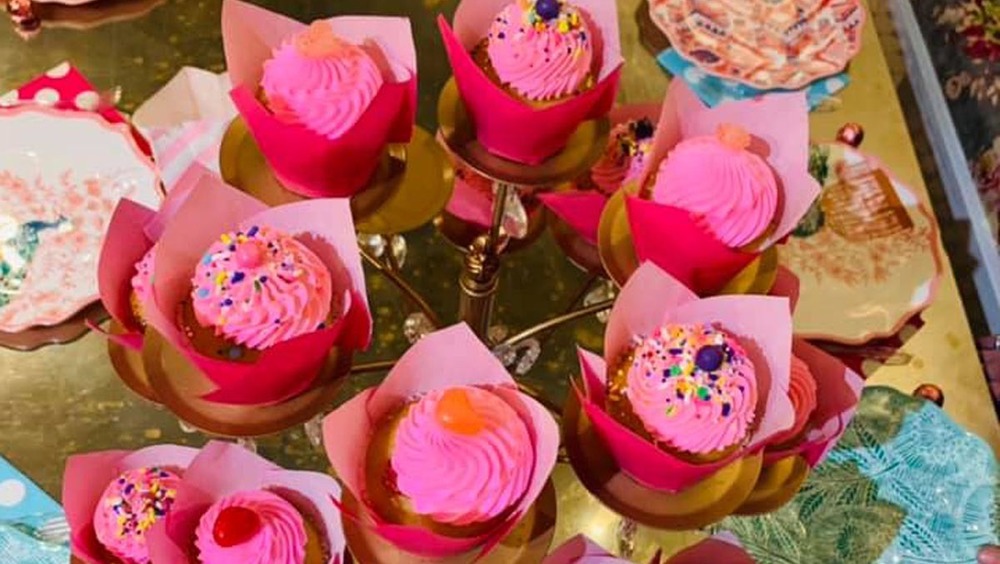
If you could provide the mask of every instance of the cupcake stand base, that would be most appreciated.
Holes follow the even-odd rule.
[[[571,464],[584,487],[605,505],[620,515],[627,515],[630,520],[658,529],[681,530],[698,529],[714,523],[731,514],[745,501],[753,489],[761,470],[762,456],[751,456],[732,463],[691,488],[673,494],[648,488],[636,482],[617,467],[582,409],[575,392],[569,392],[562,417],[563,441]]]
[[[154,331],[146,333],[143,355],[143,363],[156,397],[185,423],[208,434],[229,437],[253,437],[271,434],[305,423],[332,404],[350,369],[351,357],[333,349],[312,388],[295,397],[275,405],[235,405],[212,402],[201,398],[214,390],[213,384],[196,368]]]
[[[556,510],[556,494],[551,479],[541,493],[538,500],[508,535],[486,556],[477,560],[478,549],[469,553],[445,559],[423,557],[402,551],[387,541],[376,535],[353,519],[345,516],[344,523],[345,533],[352,556],[358,564],[393,563],[442,564],[468,564],[475,562],[482,564],[524,564],[540,562],[548,552],[555,532]],[[347,513],[356,514],[360,509],[356,500],[345,490],[343,503]]]

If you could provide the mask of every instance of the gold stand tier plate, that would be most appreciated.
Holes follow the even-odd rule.
[[[809,474],[810,469],[805,460],[800,456],[792,456],[762,467],[760,475],[754,488],[747,500],[734,513],[741,515],[754,515],[768,513],[775,511],[789,502],[796,495]]]
[[[417,228],[432,220],[450,199],[453,183],[453,171],[443,151],[430,134],[420,127],[415,127],[410,144],[389,146],[368,187],[351,198],[351,207],[358,232],[373,234],[389,234],[406,232]],[[222,176],[227,182],[271,206],[300,201],[308,198],[286,189],[276,178],[242,118],[237,116],[226,131],[220,148],[220,165]]]
[[[152,402],[159,403],[157,396],[150,383],[143,364],[143,352],[133,350],[122,345],[113,339],[108,339],[108,353],[111,363],[119,377],[127,387],[140,396]],[[111,319],[109,330],[112,335],[123,335],[125,331],[121,324]]]
[[[214,390],[214,385],[178,351],[171,346],[155,331],[147,329],[143,354],[143,363],[154,393],[165,406],[184,422],[208,434],[230,437],[252,437],[272,434],[302,424],[331,406],[350,369],[352,355],[344,354],[334,347],[312,388],[301,394],[278,404],[252,405],[234,405],[207,401],[201,397]]]

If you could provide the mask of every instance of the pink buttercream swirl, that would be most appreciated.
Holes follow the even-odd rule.
[[[626,182],[637,179],[643,171],[645,160],[651,149],[654,126],[648,119],[630,121],[616,125],[612,130],[606,149],[601,158],[592,168],[590,172],[591,179],[601,193],[609,196],[613,194]]]
[[[489,29],[487,52],[491,63],[501,82],[529,100],[544,101],[564,97],[578,93],[591,77],[593,64],[593,35],[581,10],[562,2],[558,16],[547,20],[542,18],[534,9],[534,3],[519,0],[504,8],[495,18]]]
[[[293,123],[300,123],[311,130],[330,139],[337,139],[354,126],[365,112],[383,85],[383,77],[375,61],[363,49],[336,36],[329,22],[317,21],[304,31],[283,43],[264,64],[261,84],[272,111],[280,118]]]
[[[331,274],[326,265],[302,243],[292,237],[267,227],[253,226],[245,232],[228,233],[212,244],[195,269],[192,294],[194,312],[199,323],[206,327],[215,327],[217,334],[254,349],[263,349],[278,343],[323,328],[331,312],[333,291]],[[333,315],[341,313],[338,306]]]
[[[653,199],[660,203],[677,207],[691,212],[719,241],[733,249],[749,244],[766,232],[774,220],[778,208],[779,190],[775,174],[763,158],[749,150],[750,136],[739,127],[723,124],[715,136],[697,137],[680,142],[660,164],[653,189]]]
[[[139,262],[135,264],[136,273],[131,279],[131,286],[138,299],[139,303],[144,303],[147,298],[151,295],[153,282],[153,275],[155,264],[154,256],[155,256],[154,247],[148,250]]]
[[[534,450],[527,426],[515,410],[500,397],[488,390],[472,387],[460,387],[451,389],[464,391],[471,411],[478,418],[471,434],[445,427],[440,420],[439,408],[448,390],[431,391],[413,404],[398,426],[391,462],[400,492],[410,500],[415,513],[429,516],[439,522],[461,526],[489,520],[502,514],[520,500],[529,485],[534,466]]]
[[[195,544],[199,554],[199,562],[206,564],[300,564],[305,561],[307,538],[303,517],[293,505],[278,495],[267,491],[259,490],[236,493],[221,499],[212,504],[200,519],[196,532]],[[232,507],[244,508],[255,513],[258,519],[258,528],[249,538],[231,546],[222,546],[215,539],[215,528],[220,515],[224,510]]]
[[[166,515],[173,503],[181,477],[174,471],[156,467],[145,467],[126,471],[108,485],[100,499],[94,513],[94,527],[97,539],[111,554],[126,564],[146,564],[150,562],[146,533],[155,523]]]
[[[738,444],[744,440],[755,417],[757,386],[754,369],[742,346],[733,336],[714,326],[697,324],[687,325],[668,324],[644,338],[637,338],[633,362],[627,374],[626,394],[633,410],[653,438],[679,450],[699,454],[716,452]]]
[[[817,404],[817,384],[807,364],[799,358],[793,355],[791,359],[791,367],[789,389],[788,394],[795,412],[795,418],[793,427],[774,436],[771,440],[773,444],[780,444],[796,438],[806,426]]]

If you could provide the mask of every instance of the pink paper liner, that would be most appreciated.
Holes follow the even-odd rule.
[[[62,501],[71,533],[70,542],[72,554],[90,564],[105,564],[105,550],[97,539],[93,524],[94,511],[106,487],[124,471],[151,466],[161,466],[187,468],[197,453],[196,449],[171,445],[160,445],[133,451],[115,450],[73,455],[68,457],[63,478]]]
[[[600,546],[595,543],[584,535],[577,535],[562,545],[543,560],[543,564],[628,564],[628,561],[613,556]]]
[[[713,536],[683,550],[667,560],[665,564],[703,564],[708,563],[731,564],[754,564],[755,560],[739,545]]]
[[[753,560],[742,548],[739,544],[726,540],[724,534],[705,539],[696,544],[685,549],[666,560],[664,564],[704,564],[713,562],[720,564],[753,564]],[[628,560],[617,558],[582,534],[572,538],[543,560],[543,564],[628,564]],[[659,564],[661,560],[658,553],[650,562],[654,564]]]
[[[232,443],[210,441],[198,453],[189,466],[171,509],[166,518],[157,523],[148,533],[151,560],[159,564],[187,564],[194,561],[189,551],[193,543],[200,518],[211,505],[220,499],[240,492],[268,490],[279,495],[291,493],[286,499],[301,510],[305,510],[306,515],[324,537],[331,554],[328,564],[342,561],[345,555],[346,545],[340,514],[335,505],[340,498],[340,487],[332,477],[322,473],[286,470]]]
[[[478,140],[489,151],[499,156],[524,164],[537,165],[562,150],[580,123],[608,114],[617,94],[622,59],[620,49],[617,8],[613,0],[576,0],[575,4],[589,14],[589,22],[599,35],[595,40],[595,56],[600,59],[595,87],[577,96],[541,109],[535,108],[507,93],[490,79],[472,58],[471,51],[487,34],[492,19],[508,4],[510,0],[464,0],[456,9],[453,28],[442,15],[438,17],[438,24],[462,100],[475,127]]]
[[[808,113],[804,92],[777,93],[758,98],[722,104],[714,108],[706,107],[683,81],[671,81],[662,109],[651,154],[639,183],[644,187],[662,161],[678,142],[692,137],[714,135],[720,124],[737,124],[752,135],[750,150],[764,157],[774,172],[782,192],[781,211],[774,230],[756,249],[761,251],[781,241],[795,228],[820,193],[820,185],[808,173],[809,134]],[[702,294],[714,293],[759,255],[728,248],[697,224],[688,212],[674,207],[632,198],[626,203],[637,254],[640,260],[651,260]]]
[[[347,490],[363,505],[365,488],[363,468],[369,441],[376,426],[390,413],[410,398],[435,390],[462,385],[474,385],[489,388],[513,407],[527,424],[535,447],[535,468],[527,490],[507,521],[488,534],[472,538],[452,538],[436,534],[421,528],[385,523],[370,506],[365,506],[364,515],[354,516],[360,523],[405,551],[431,557],[445,557],[468,552],[482,546],[481,554],[486,554],[512,529],[540,494],[555,464],[559,445],[559,429],[548,411],[534,400],[518,391],[514,381],[495,357],[482,344],[465,324],[458,324],[435,332],[422,338],[401,357],[382,384],[361,393],[328,415],[323,422],[324,444],[333,469]]]
[[[580,349],[579,353],[584,385],[581,401],[584,410],[621,469],[640,483],[653,489],[677,492],[691,486],[738,459],[761,450],[769,438],[793,425],[794,413],[788,394],[790,371],[792,321],[787,298],[765,296],[728,296],[698,299],[677,280],[650,263],[644,263],[628,281],[611,311],[605,335],[605,358]],[[618,361],[628,348],[634,335],[647,335],[667,322],[686,323],[717,322],[741,340],[756,369],[759,400],[765,407],[748,445],[720,461],[704,464],[693,464],[670,455],[621,424],[604,411],[606,381],[608,366]]]
[[[305,28],[305,24],[238,0],[227,0],[223,3],[222,18],[223,39],[227,65],[234,87],[230,95],[270,166],[288,189],[308,197],[344,197],[352,195],[365,187],[379,163],[383,150],[388,143],[404,143],[410,141],[416,110],[416,54],[409,20],[404,18],[365,16],[346,16],[327,19],[337,34],[373,53],[375,60],[381,64],[385,82],[357,123],[338,139],[329,139],[301,125],[282,122],[257,100],[255,94],[261,79],[263,64],[282,42]]]
[[[445,208],[447,212],[460,219],[482,227],[489,227],[492,222],[492,208],[493,202],[491,181],[478,175],[470,169],[464,168],[462,173],[468,178],[462,178],[456,170],[452,195]]]
[[[133,315],[130,300],[132,290],[131,279],[136,272],[135,266],[158,240],[164,228],[190,193],[190,188],[206,171],[200,168],[189,168],[179,181],[176,189],[171,190],[157,212],[126,198],[120,200],[110,220],[104,239],[98,264],[98,287],[101,300],[108,312],[127,331],[122,335],[113,335],[92,324],[90,328],[132,350],[140,350],[143,343],[143,330]]]
[[[194,181],[190,194],[166,228],[157,246],[153,298],[143,305],[147,322],[218,387],[204,399],[227,404],[274,404],[308,390],[333,346],[355,349],[367,348],[371,337],[371,319],[348,200],[325,199],[300,202],[272,208],[230,187],[213,175],[201,175]],[[177,321],[179,306],[190,294],[194,270],[204,251],[224,232],[249,228],[252,224],[269,226],[293,235],[311,249],[329,268],[336,288],[344,288],[345,314],[330,327],[282,342],[263,351],[256,362],[250,364],[211,358],[194,350]]]
[[[569,191],[544,193],[539,196],[543,203],[554,213],[589,243],[596,246],[601,213],[609,198],[596,190],[583,191],[571,190]],[[631,104],[614,107],[609,114],[612,128],[622,123],[643,118],[648,118],[655,123],[661,113],[660,104]]]

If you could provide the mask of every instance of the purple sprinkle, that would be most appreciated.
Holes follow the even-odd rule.
[[[241,282],[245,277],[245,274],[242,272],[235,272],[232,277],[232,282],[235,283]]]
[[[731,409],[731,405],[728,403],[724,403],[722,406],[722,415],[727,417],[730,413]]]
[[[253,237],[257,234],[259,230],[258,226],[253,226],[248,230],[247,234],[249,237]]]
[[[266,275],[262,275],[260,278],[260,282],[263,283],[267,282],[268,278]]]
[[[230,245],[228,248],[229,251],[231,252],[235,252],[236,248],[236,246],[234,245]]]
[[[233,304],[233,300],[230,298],[226,298],[222,303],[223,306],[232,306]]]
[[[500,39],[501,40],[505,39],[506,35],[504,32],[499,32],[497,36],[499,40]]]

